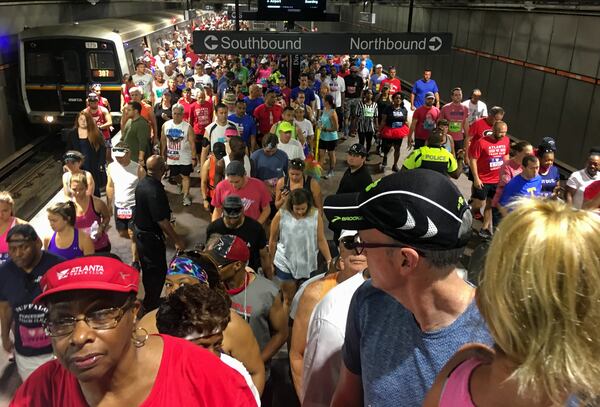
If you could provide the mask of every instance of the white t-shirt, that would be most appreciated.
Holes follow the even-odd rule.
[[[314,136],[314,131],[312,123],[307,119],[306,118],[301,121],[294,120],[294,125],[295,125],[300,128],[302,132],[305,137],[306,138],[310,136]]]
[[[307,333],[307,343],[304,355],[303,382],[302,394],[303,406],[320,407],[329,406],[337,384],[342,364],[342,347],[344,343],[346,322],[352,297],[355,292],[365,281],[362,273],[359,273],[331,289],[324,298],[320,301],[312,312]]]
[[[204,85],[212,86],[213,85],[211,77],[207,74],[199,75],[194,74],[192,77],[193,78],[195,82],[194,87],[199,88]]]
[[[330,89],[330,94],[333,96],[336,107],[342,107],[342,93],[345,92],[345,82],[343,78],[338,75],[335,79],[328,77],[325,82],[327,83]]]
[[[580,209],[583,203],[583,198],[584,192],[587,186],[593,182],[600,179],[600,172],[594,177],[589,176],[585,169],[582,169],[571,174],[571,175],[567,181],[566,185],[576,190],[573,196],[573,207]]]
[[[304,160],[305,156],[303,147],[298,140],[290,139],[288,143],[283,143],[280,141],[277,146],[277,148],[285,152],[290,160],[298,158]]]
[[[468,108],[469,113],[468,114],[468,121],[470,125],[476,120],[480,118],[488,116],[487,106],[483,101],[478,101],[477,104],[473,104],[470,99],[463,101],[462,105]]]
[[[211,150],[212,151],[215,142],[222,142],[226,144],[228,154],[230,152],[228,148],[228,141],[225,135],[225,133],[228,127],[232,127],[238,129],[238,137],[239,135],[239,129],[236,123],[232,122],[228,120],[226,125],[224,126],[219,125],[216,121],[208,125],[205,130],[205,137],[209,138],[210,142]]]
[[[135,74],[131,76],[135,85],[135,86],[141,88],[143,91],[145,99],[149,99],[150,95],[152,91],[152,87],[153,77],[149,74],[137,75],[139,74]]]
[[[242,375],[256,400],[257,406],[261,406],[260,395],[249,373],[246,368],[241,362],[234,358],[224,353],[221,353],[220,356],[221,361],[227,365],[235,370]]]

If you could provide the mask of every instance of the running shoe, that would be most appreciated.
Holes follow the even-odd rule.
[[[183,206],[190,206],[192,204],[192,200],[189,195],[184,195],[183,200]]]
[[[398,165],[393,165],[392,168],[392,172],[398,172],[399,170],[400,169],[396,166]]]
[[[487,229],[481,229],[478,234],[480,238],[484,239],[485,240],[491,240],[492,238],[492,233]]]

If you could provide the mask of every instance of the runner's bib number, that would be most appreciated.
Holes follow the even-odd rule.
[[[490,170],[497,170],[502,166],[503,162],[503,158],[501,157],[490,157],[489,162],[489,166]]]
[[[127,220],[132,218],[133,214],[133,213],[132,209],[126,208],[117,208],[117,217],[118,219]]]
[[[449,131],[452,132],[461,132],[462,130],[462,122],[452,121],[449,124]]]

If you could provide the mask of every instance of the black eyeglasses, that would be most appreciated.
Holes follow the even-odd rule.
[[[404,244],[400,243],[368,243],[361,240],[358,234],[353,237],[349,236],[341,239],[343,246],[348,250],[353,250],[357,255],[361,255],[364,251],[364,249],[371,248],[411,248],[417,251],[421,257],[425,257],[423,253],[419,250],[409,245]]]
[[[64,336],[73,332],[78,321],[85,321],[88,326],[96,330],[103,330],[114,329],[123,317],[128,309],[134,304],[130,301],[127,301],[122,307],[118,307],[103,309],[89,313],[82,318],[68,317],[63,317],[53,321],[47,321],[44,325],[47,336],[54,337]]]

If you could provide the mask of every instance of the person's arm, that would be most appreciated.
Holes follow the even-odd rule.
[[[298,140],[301,144],[303,146],[305,145],[306,139],[302,130],[296,125],[295,127]]]
[[[331,403],[331,407],[363,407],[363,389],[361,377],[362,376],[352,373],[346,366],[344,362],[341,367],[341,374]]]
[[[339,127],[337,114],[335,110],[333,108],[331,117],[332,125],[333,126],[331,131],[335,132],[338,131]]]
[[[261,395],[265,385],[265,366],[262,360],[259,346],[251,328],[245,320],[234,311],[232,309],[230,313],[231,318],[230,322],[224,332],[224,351],[234,358],[241,362],[247,370],[251,377],[252,381]]]
[[[574,196],[577,191],[577,187],[576,183],[571,176],[567,181],[566,183],[565,194],[566,201],[569,205],[573,206],[573,200]]]
[[[472,158],[471,157],[470,162],[471,173],[473,177],[473,186],[478,189],[479,189],[483,188],[483,184],[479,178],[477,166],[477,160],[476,158]]]
[[[215,207],[212,214],[211,221],[213,221],[217,220],[222,217],[222,208],[220,207]]]
[[[92,240],[89,235],[81,230],[79,230],[75,229],[78,234],[79,238],[79,247],[82,251],[85,256],[90,255],[95,253],[94,244]]]
[[[270,202],[267,202],[264,206],[261,211],[261,213],[257,220],[261,225],[263,225],[268,221],[271,211]],[[270,193],[266,192],[269,195],[270,197]],[[266,189],[266,186],[263,187]]]
[[[436,104],[435,104],[438,109],[440,108],[440,101],[439,92],[436,91],[434,94],[435,98]]]
[[[153,113],[150,116],[150,124],[152,132],[152,134],[151,138],[152,144],[156,144],[156,143],[158,136],[158,131],[156,118]]]
[[[259,250],[261,266],[265,277],[269,279],[273,279],[273,270],[268,248],[266,247],[263,248]]]
[[[205,210],[209,210],[208,194],[209,192],[209,161],[207,161],[202,165],[200,174],[201,182],[201,195],[203,202],[203,206]]]
[[[12,313],[12,309],[8,301],[0,301],[0,325],[2,344],[4,350],[8,353],[13,352],[14,348],[14,344],[10,337],[10,331],[12,327],[13,317]]]
[[[94,194],[95,186],[95,182],[93,178],[93,177],[89,171],[85,171],[86,178],[88,186],[86,193],[87,196],[93,196]]]
[[[63,186],[63,193],[67,201],[68,200],[72,197],[72,194],[70,190],[70,187],[67,180],[68,180],[68,172],[67,172],[65,173],[64,173],[62,178]]]
[[[216,162],[215,167],[214,183],[217,184],[223,180],[225,176],[225,166],[224,159],[221,159]]]
[[[103,109],[102,111],[105,121],[105,123],[99,126],[100,130],[108,129],[113,126],[112,117],[108,109],[104,108],[101,109]]]
[[[185,250],[185,242],[182,237],[179,236],[175,231],[172,224],[168,218],[157,222],[162,230],[169,238],[173,242],[175,246],[176,250]]]
[[[315,207],[318,208],[321,215],[323,214],[323,202],[321,189],[319,184],[314,178],[312,179],[311,180],[310,187]]]
[[[269,244],[270,264],[274,265],[274,258],[276,253],[277,247],[277,243],[279,239],[279,226],[281,215],[279,210],[274,217],[271,222],[270,228],[269,239]]]
[[[301,398],[303,385],[302,381],[303,377],[304,357],[307,341],[307,335],[311,314],[318,303],[321,299],[320,293],[321,289],[320,284],[315,288],[311,283],[304,291],[299,302],[293,324],[291,335],[291,344],[289,352],[290,365],[293,382],[298,397]]]
[[[332,260],[332,257],[330,252],[329,247],[324,231],[324,227],[322,218],[319,213],[317,216],[318,217],[317,234],[318,244],[319,250],[323,256],[325,260],[328,268]]]
[[[289,335],[288,318],[288,310],[282,300],[282,294],[280,291],[276,296],[276,297],[272,306],[269,312],[269,323],[272,334],[270,339],[265,346],[261,353],[262,360],[266,363],[275,355],[286,341]]]
[[[410,107],[412,111],[415,111],[416,107],[415,109],[414,103],[415,95],[414,91],[412,91],[410,97]]]
[[[111,212],[108,205],[103,201],[99,198],[95,197],[91,197],[94,201],[94,208],[99,212],[101,219],[99,226],[100,230],[98,232],[99,236],[100,234],[105,233],[110,224]]]
[[[108,208],[113,208],[114,204],[114,183],[111,176],[110,167],[107,167],[107,177],[106,192],[106,196],[107,204]]]
[[[418,119],[413,116],[413,118],[410,125],[408,137],[408,146],[410,147],[414,145],[414,134],[416,126],[418,122]]]
[[[508,209],[504,206],[503,206],[499,203],[498,202],[497,208],[503,218],[507,216],[509,214]]]

